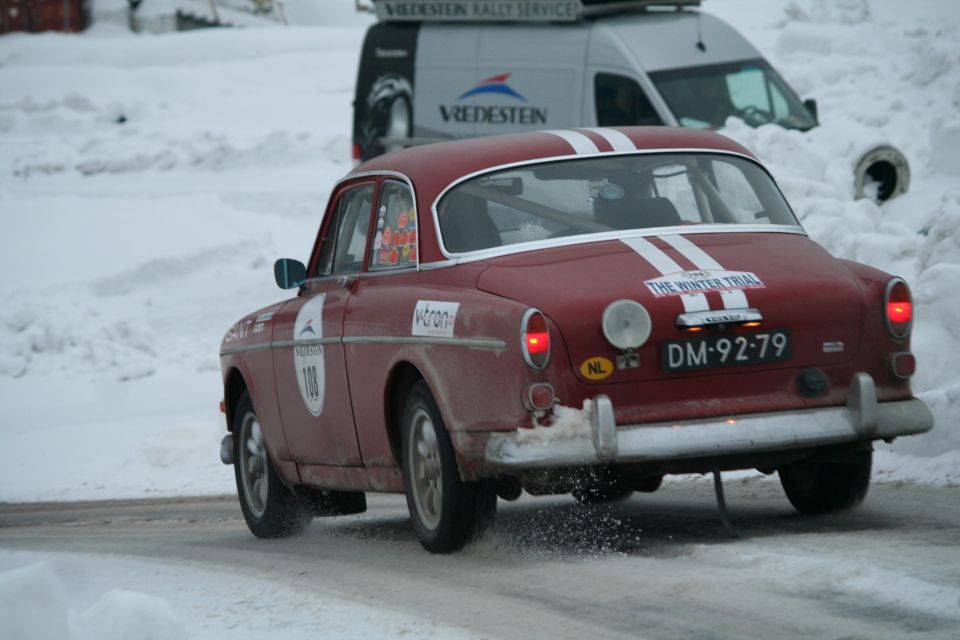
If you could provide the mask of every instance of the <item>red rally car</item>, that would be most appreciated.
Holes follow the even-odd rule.
[[[911,297],[905,281],[870,267],[833,257],[806,235],[771,176],[748,150],[721,135],[688,129],[635,127],[561,130],[435,144],[391,153],[360,165],[335,186],[307,264],[285,258],[274,265],[277,283],[297,295],[240,319],[226,334],[221,349],[227,429],[220,458],[234,467],[242,511],[253,534],[264,538],[300,531],[312,517],[364,511],[366,491],[405,492],[414,528],[424,548],[438,553],[462,548],[491,519],[498,497],[572,492],[580,501],[600,501],[658,488],[663,475],[750,468],[778,473],[788,499],[801,512],[814,513],[850,507],[862,501],[870,480],[872,442],[931,430],[932,413],[909,389],[916,362],[910,351]]]

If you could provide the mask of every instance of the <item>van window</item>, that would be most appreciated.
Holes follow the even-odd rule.
[[[738,117],[753,128],[771,122],[790,129],[808,130],[816,124],[799,99],[770,65],[761,59],[676,69],[650,73],[651,79],[681,126],[715,129],[722,127],[730,116]]]
[[[663,125],[662,121],[648,98],[636,81],[624,76],[607,73],[598,73],[595,77],[595,95],[598,126]]]

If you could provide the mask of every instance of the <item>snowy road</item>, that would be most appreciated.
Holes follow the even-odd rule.
[[[363,515],[316,522],[304,536],[282,541],[255,541],[245,529],[235,498],[40,505],[0,505],[0,549],[120,555],[191,569],[202,568],[231,573],[237,581],[254,580],[319,599],[331,597],[382,608],[474,637],[507,638],[762,638],[779,637],[858,638],[955,638],[960,619],[960,489],[903,484],[878,484],[859,510],[810,520],[794,514],[775,480],[754,479],[727,483],[727,497],[741,540],[728,539],[716,516],[709,482],[670,483],[654,495],[639,495],[609,508],[583,508],[568,498],[522,500],[512,504],[501,503],[496,525],[486,538],[460,555],[430,556],[418,546],[401,496],[370,496],[370,509]]]

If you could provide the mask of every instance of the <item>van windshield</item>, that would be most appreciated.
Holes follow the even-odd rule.
[[[606,240],[623,230],[712,224],[735,225],[779,225],[800,226],[769,174],[754,163],[741,157],[712,153],[651,153],[636,155],[571,160],[530,165],[493,172],[462,182],[443,196],[436,209],[444,248],[447,252],[457,254],[555,238],[607,233]]]
[[[808,130],[817,124],[796,95],[774,69],[763,59],[745,61],[675,69],[649,73],[651,80],[681,125],[695,128],[716,129],[722,127],[730,116],[738,117],[752,127],[773,123],[789,129]]]

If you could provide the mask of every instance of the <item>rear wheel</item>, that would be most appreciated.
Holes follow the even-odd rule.
[[[265,443],[261,427],[248,392],[244,391],[237,404],[234,414],[234,464],[236,481],[241,507],[246,523],[253,534],[260,538],[275,538],[289,536],[303,531],[312,519],[312,514],[299,496],[285,486],[273,468]]]
[[[407,398],[403,412],[401,452],[405,492],[412,523],[423,548],[434,553],[447,553],[461,549],[478,535],[489,522],[495,513],[497,499],[495,485],[490,481],[468,482],[461,480],[452,444],[435,402],[425,382],[421,380],[413,386]]]
[[[872,464],[872,452],[864,452],[851,457],[849,461],[803,461],[784,466],[778,470],[781,483],[790,502],[799,512],[807,514],[817,514],[850,508],[862,502],[868,490]]]

